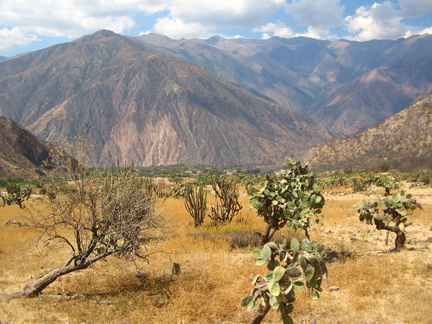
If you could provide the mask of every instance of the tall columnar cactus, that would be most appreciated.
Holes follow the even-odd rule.
[[[304,230],[307,238],[311,235],[310,226],[320,222],[319,216],[325,203],[324,197],[319,189],[315,176],[308,171],[308,164],[301,165],[301,163],[287,160],[288,170],[281,170],[279,175],[275,177],[267,176],[266,180],[262,185],[261,189],[251,188],[252,193],[249,197],[252,207],[257,209],[258,217],[263,217],[267,225],[265,231],[262,235],[262,245],[269,241],[277,230],[285,226]]]
[[[211,212],[209,216],[212,219],[217,222],[223,222],[221,223],[231,222],[234,217],[238,214],[242,207],[238,200],[239,194],[236,188],[237,183],[235,178],[230,178],[216,174],[213,179],[211,184],[212,188],[215,193],[216,203],[214,206],[211,206]]]
[[[194,223],[195,227],[200,226],[203,222],[206,215],[207,208],[206,204],[207,198],[207,192],[203,185],[194,184],[192,183],[188,183],[185,188],[185,205],[186,209],[189,213],[194,219]]]
[[[375,225],[376,229],[381,230],[386,230],[396,234],[395,247],[396,251],[404,246],[406,239],[404,228],[412,224],[411,222],[408,222],[407,216],[411,215],[416,208],[416,202],[410,194],[406,194],[402,191],[390,197],[384,197],[382,201],[372,203],[364,200],[360,203],[353,206],[356,211],[359,212],[359,217],[360,221],[366,221],[367,224]],[[404,225],[402,230],[399,225]]]

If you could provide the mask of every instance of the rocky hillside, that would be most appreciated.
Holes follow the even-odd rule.
[[[11,120],[0,116],[0,143],[3,143],[0,146],[0,177],[9,177],[20,176],[20,177],[41,175],[45,173],[46,169],[41,166],[43,161],[47,160],[49,155],[50,149],[49,145],[45,142],[40,140]]]
[[[358,170],[378,170],[381,162],[390,162],[390,167],[403,171],[414,170],[420,168],[432,169],[432,95],[425,95],[419,97],[412,105],[393,116],[373,127],[349,137],[336,139],[320,145],[311,151],[311,167],[317,171],[341,169],[353,167]]]
[[[12,119],[26,127],[33,133],[44,140],[57,141],[63,145],[71,144],[78,135],[94,146],[94,160],[102,165],[132,162],[141,166],[186,163],[218,165],[262,165],[281,164],[286,157],[301,159],[307,151],[315,145],[331,138],[326,129],[309,118],[257,94],[221,80],[200,66],[181,59],[151,52],[140,43],[107,31],[101,31],[72,42],[58,45],[3,62],[0,66],[0,114]]]
[[[207,40],[173,40],[160,35],[151,34],[134,38],[150,49],[183,58],[199,64],[226,80],[257,91],[284,105],[291,107],[323,124],[336,135],[350,135],[374,125],[400,111],[408,105],[419,95],[432,92],[432,35],[422,35],[394,41],[386,40],[378,40],[363,42],[340,40],[332,42],[301,37],[289,39],[275,38],[264,40],[211,38]]]

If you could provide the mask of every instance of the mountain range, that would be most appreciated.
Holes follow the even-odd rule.
[[[302,37],[288,39],[275,37],[265,40],[211,38],[207,40],[173,40],[157,34],[149,34],[136,38],[151,50],[177,56],[199,64],[211,71],[224,80],[255,90],[271,98],[280,104],[288,106],[307,116],[311,117],[325,126],[336,136],[350,135],[372,126],[405,108],[419,95],[432,92],[432,35],[419,35],[397,40],[377,40],[362,42],[339,40],[333,42]]]
[[[320,144],[310,152],[309,160],[312,168],[316,171],[323,171],[334,170],[336,165],[338,169],[351,168],[370,171],[379,170],[381,163],[388,163],[390,167],[402,171],[409,171],[423,168],[432,169],[432,94],[419,96],[413,104],[393,116],[366,130],[359,132],[352,136],[344,138],[340,138]]]
[[[179,58],[151,52],[137,42],[108,31],[101,31],[72,42],[58,45],[0,63],[0,114],[17,122],[43,140],[59,142],[63,146],[73,143],[76,137],[82,137],[94,147],[93,161],[104,166],[120,163],[133,163],[144,166],[186,163],[216,165],[260,165],[281,164],[287,156],[299,160],[314,145],[332,138],[325,127],[293,110],[283,106],[263,96],[222,80],[200,66]]]
[[[407,107],[419,95],[432,91],[432,36],[424,35],[393,41],[354,42],[342,40],[332,42],[299,37],[291,39],[273,38],[268,40],[228,39],[214,37],[207,40],[172,40],[164,36],[152,34],[135,37],[127,37],[103,30],[73,41],[11,58],[0,63],[0,114],[18,123],[42,140],[59,142],[63,146],[73,144],[79,136],[94,147],[92,159],[101,166],[131,162],[142,166],[186,163],[216,165],[282,165],[285,158],[304,160],[336,149],[337,139],[331,149],[318,145],[338,136],[349,136],[370,127]],[[343,155],[330,158],[333,168],[344,164]],[[419,155],[424,156],[426,151],[420,150]]]

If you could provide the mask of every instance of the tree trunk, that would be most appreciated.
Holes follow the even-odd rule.
[[[376,222],[376,227],[379,231],[383,229],[396,234],[395,246],[394,250],[398,250],[404,246],[406,239],[405,233],[400,229],[398,225],[392,226],[386,224],[382,221]]]
[[[92,262],[86,260],[84,263],[77,265],[69,265],[55,270],[49,273],[38,280],[32,284],[25,287],[23,291],[16,294],[17,297],[35,297],[40,294],[42,290],[62,276],[75,271],[88,268]]]
[[[277,230],[269,225],[271,224],[267,224],[265,231],[261,236],[261,243],[260,241],[261,246],[262,246],[267,243],[268,243],[275,233],[276,231]]]
[[[404,246],[406,239],[405,233],[403,231],[399,230],[396,234],[395,246],[395,250],[398,250]]]
[[[264,301],[266,302],[260,304],[258,308],[257,312],[251,323],[252,324],[260,324],[270,310],[271,308],[270,304],[268,301]]]

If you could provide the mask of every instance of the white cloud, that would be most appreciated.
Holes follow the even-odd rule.
[[[95,1],[90,0],[86,1],[80,0],[39,0],[36,5],[35,2],[27,0],[0,0],[0,20],[3,26],[19,27],[23,31],[36,33],[43,36],[50,36],[77,37],[89,32],[93,32],[103,28],[112,30],[116,32],[121,33],[134,26],[134,21],[132,17],[139,5],[140,1],[136,0],[129,0],[125,1],[115,0],[109,1],[105,0]],[[148,8],[151,12],[152,4]]]
[[[428,27],[430,28],[426,28],[422,30],[419,34],[432,34],[432,27]]]
[[[139,12],[148,15],[166,12],[166,16],[158,19],[150,31],[162,33],[174,38],[193,37],[199,38],[212,36],[218,28],[247,27],[256,26],[268,15],[273,13],[284,6],[286,0],[199,0],[135,0],[38,0],[37,4],[32,0],[0,0],[0,27],[19,28],[23,33],[51,37],[65,37],[74,38],[103,29],[108,29],[121,34],[133,29],[136,25],[134,19]]]
[[[309,26],[314,29],[326,29],[339,26],[343,23],[343,12],[345,7],[340,4],[340,0],[322,0],[318,1],[314,0],[292,0],[291,3],[287,4],[285,11],[293,17],[300,25]]]
[[[35,35],[24,32],[19,28],[13,27],[15,28],[9,28],[5,27],[0,30],[0,51],[7,51],[11,50],[15,46],[20,46],[27,45],[35,41],[37,41],[40,39]]]
[[[256,26],[259,22],[263,21],[264,17],[275,12],[284,6],[286,0],[220,0],[216,1],[212,0],[201,0],[198,2],[195,0],[173,0],[169,9],[171,18],[180,19],[187,23],[195,22],[205,25],[228,28],[233,26],[238,27],[247,27]]]
[[[267,39],[274,36],[286,38],[294,37],[294,33],[291,28],[287,26],[279,21],[276,23],[269,23],[258,28],[255,28],[251,31],[259,33],[263,33],[262,37],[263,39]]]
[[[186,23],[182,19],[178,18],[162,17],[164,18],[159,18],[153,28],[156,33],[162,34],[174,39],[189,38],[207,38],[212,36],[212,34],[207,27],[195,22]]]
[[[357,9],[355,15],[349,16],[345,18],[347,30],[353,35],[351,38],[357,40],[362,41],[374,39],[394,39],[402,37],[407,37],[413,34],[421,33],[420,29],[405,24],[401,21],[406,17],[403,16],[406,11],[403,8],[409,3],[415,3],[419,4],[423,1],[415,0],[401,0],[401,6],[402,10],[397,9],[394,4],[389,1],[384,1],[382,4],[376,3],[370,6],[363,6]],[[421,8],[426,8],[429,6],[417,6],[415,10],[411,10],[409,14],[411,16]]]
[[[336,35],[332,35],[328,29],[324,28],[315,28],[311,26],[309,26],[306,32],[302,33],[297,33],[296,32],[295,37],[299,37],[300,36],[318,39],[334,40],[338,38]]]

